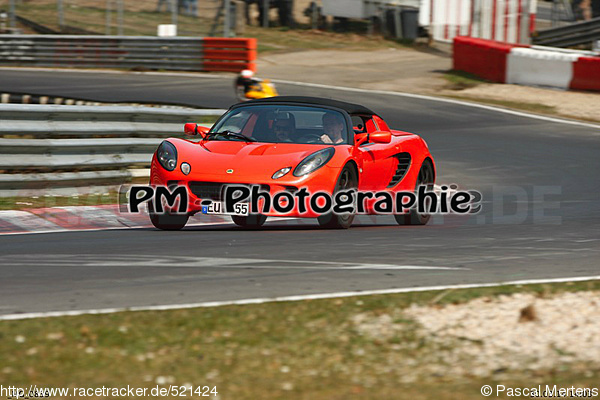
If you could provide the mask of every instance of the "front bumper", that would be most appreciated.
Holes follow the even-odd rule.
[[[178,186],[185,186],[188,193],[188,214],[195,214],[202,211],[202,200],[223,201],[223,186],[232,184],[249,186],[254,185],[260,186],[260,192],[268,192],[272,199],[277,193],[286,192],[293,195],[304,187],[311,194],[318,192],[333,193],[340,169],[325,166],[311,174],[299,178],[293,176],[291,172],[279,179],[253,179],[241,176],[218,174],[196,174],[184,175],[178,167],[173,171],[167,171],[163,168],[153,159],[151,170],[150,185],[155,186],[165,186],[171,188]],[[322,214],[311,212],[309,200],[305,200],[306,212],[296,205],[291,211],[284,213],[276,212],[271,204],[269,212],[263,212],[264,200],[258,200],[258,207],[264,215],[276,217],[296,217],[315,218]]]

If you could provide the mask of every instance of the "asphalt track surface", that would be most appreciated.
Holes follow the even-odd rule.
[[[320,230],[315,220],[271,221],[261,230],[246,231],[230,225],[195,227],[178,232],[164,232],[152,229],[135,229],[0,236],[0,314],[177,304],[350,291],[600,275],[600,129],[552,122],[459,105],[412,98],[279,84],[280,94],[323,96],[361,103],[379,112],[393,128],[416,132],[426,139],[438,165],[438,183],[457,183],[463,188],[480,190],[484,194],[483,210],[478,216],[437,218],[425,227],[398,227],[391,217],[361,217],[350,230]],[[201,77],[0,70],[0,91],[72,97],[99,101],[160,102],[224,108],[234,103],[231,76],[210,79]]]

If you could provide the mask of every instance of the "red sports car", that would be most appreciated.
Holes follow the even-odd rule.
[[[187,214],[178,214],[167,211],[158,214],[150,204],[150,218],[155,227],[162,229],[182,229],[190,215],[197,213],[227,213],[217,204],[223,201],[223,188],[230,184],[258,185],[261,190],[273,194],[281,192],[293,193],[305,187],[310,193],[325,192],[333,194],[341,190],[375,191],[414,191],[419,184],[432,188],[435,178],[435,164],[424,140],[415,134],[391,129],[376,113],[363,106],[324,98],[281,96],[235,104],[210,129],[193,124],[186,124],[185,131],[196,140],[169,138],[160,144],[152,159],[150,185],[155,186],[186,186],[189,198]],[[349,228],[355,214],[330,212],[322,214],[310,211],[302,213],[295,208],[285,216],[318,218],[319,224],[326,227]],[[269,210],[256,214],[249,213],[245,206],[230,213],[237,226],[260,227],[268,216],[282,216]],[[410,212],[394,215],[399,224],[423,225],[427,223],[430,216],[411,208]],[[368,213],[375,213],[370,207]]]

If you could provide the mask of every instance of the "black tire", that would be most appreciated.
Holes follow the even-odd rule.
[[[405,214],[398,214],[394,216],[399,225],[426,225],[429,221],[431,217],[431,214],[419,213],[415,208],[411,208],[409,213]],[[420,170],[417,179],[415,190],[416,191],[420,185],[426,185],[428,190],[429,191],[433,190],[434,182],[434,175],[433,168],[430,162],[425,161]]]
[[[155,212],[153,202],[149,200],[148,205],[148,210],[150,219],[153,225],[157,228],[163,230],[181,230],[186,224],[190,216],[186,214],[172,214],[166,211],[160,214]]]
[[[238,93],[236,93],[236,96],[239,102],[245,102],[250,100],[249,98],[245,97],[245,96]]]
[[[244,228],[258,228],[262,226],[266,222],[267,216],[260,214],[254,214],[247,216],[232,216],[233,222],[237,225]]]
[[[234,84],[234,90],[237,98],[240,102],[244,102],[250,100],[250,99],[245,96],[245,91],[243,86],[238,86],[235,82]]]
[[[336,229],[347,229],[351,226],[355,216],[355,214],[340,214],[328,213],[317,218],[320,226],[325,228]],[[355,169],[348,165],[347,165],[342,169],[334,190],[334,196],[338,191],[358,188],[358,178]]]

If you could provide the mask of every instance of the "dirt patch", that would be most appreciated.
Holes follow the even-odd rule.
[[[336,85],[367,89],[415,92],[429,89],[434,91],[444,86],[446,82],[443,78],[441,72],[451,68],[451,62],[450,58],[406,48],[389,48],[380,50],[349,51],[339,50],[314,50],[290,53],[273,54],[261,56],[257,63],[259,75],[274,79],[291,80],[322,84]]]
[[[531,371],[552,369],[559,365],[580,363],[588,365],[597,364],[600,359],[600,321],[597,317],[600,313],[600,298],[597,292],[562,293],[545,299],[532,294],[522,294],[504,295],[497,298],[480,298],[458,305],[436,306],[412,306],[403,311],[401,315],[392,316],[388,314],[375,316],[357,315],[352,320],[358,332],[373,339],[386,340],[402,329],[406,329],[406,325],[394,321],[412,319],[418,323],[417,335],[425,338],[436,351],[439,361],[433,366],[421,364],[427,373],[435,372],[445,376],[488,376],[503,371],[517,372],[526,369]],[[415,380],[419,372],[414,370]]]

